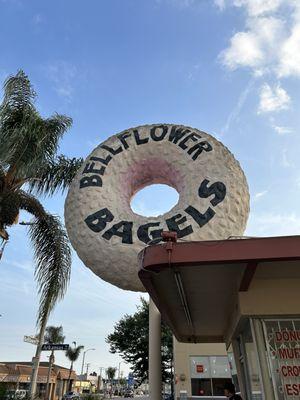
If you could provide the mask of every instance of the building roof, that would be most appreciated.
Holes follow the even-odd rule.
[[[32,362],[22,362],[14,361],[16,362],[9,361],[11,362],[0,362],[0,382],[26,382],[30,379],[32,368]],[[52,383],[56,378],[58,379],[65,380],[69,379],[69,369],[53,364],[50,377]],[[48,362],[41,362],[39,366],[38,375],[38,382],[42,383],[47,380],[48,368],[49,365]],[[77,378],[75,371],[71,371],[71,379],[73,380]]]
[[[248,291],[252,281],[255,276],[265,277],[288,278],[300,277],[300,236],[255,238],[192,242],[168,242],[158,245],[153,245],[146,248],[139,254],[139,276],[144,286],[160,311],[164,320],[168,323],[177,339],[184,342],[224,342],[224,338],[228,324],[228,319],[234,308],[235,300],[239,292]]]

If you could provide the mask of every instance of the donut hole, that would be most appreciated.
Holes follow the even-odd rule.
[[[166,184],[151,184],[137,191],[132,198],[130,203],[132,211],[137,214],[146,217],[156,217],[160,215],[164,214],[169,211],[178,203],[179,197],[177,190],[170,186]]]

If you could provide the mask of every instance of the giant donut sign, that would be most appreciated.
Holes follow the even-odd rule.
[[[137,255],[148,243],[160,240],[162,230],[176,231],[179,239],[196,240],[226,239],[232,235],[243,235],[249,212],[249,194],[245,176],[239,164],[227,148],[209,134],[187,126],[166,124],[155,124],[132,128],[110,137],[93,150],[84,163],[71,185],[65,204],[65,220],[71,243],[86,266],[103,279],[121,288],[136,291],[143,291],[144,289],[138,277]],[[176,189],[179,194],[179,201],[168,213],[155,217],[144,217],[133,212],[130,205],[131,197],[142,188],[153,183],[167,184]],[[152,198],[154,203],[159,199]]]

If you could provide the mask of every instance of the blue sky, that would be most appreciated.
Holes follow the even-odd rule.
[[[74,123],[61,145],[61,152],[69,156],[87,156],[96,145],[112,134],[132,126],[160,122],[185,124],[207,131],[220,139],[234,154],[241,164],[247,176],[251,197],[251,212],[246,234],[258,236],[296,234],[300,233],[300,164],[299,151],[300,95],[300,6],[298,0],[125,0],[51,1],[0,0],[1,51],[0,64],[0,80],[22,68],[28,74],[38,94],[37,106],[44,117],[56,111],[73,117]],[[88,353],[91,370],[118,364],[120,360],[116,355],[110,355],[104,339],[120,316],[134,311],[140,295],[122,291],[98,279],[74,256],[71,284],[64,301],[57,306],[49,323],[64,326],[67,342],[73,341],[97,349]],[[11,237],[0,266],[0,360],[30,360],[33,354],[33,346],[22,342],[23,334],[34,334],[37,298],[33,275],[32,253],[22,225],[10,229]],[[135,209],[146,214],[158,213],[167,209],[176,201],[176,196],[168,191],[150,189],[135,199]],[[51,212],[62,215],[65,195],[43,201]],[[67,365],[64,356],[60,353],[55,361]],[[159,199],[159,207],[153,207],[153,198]],[[121,369],[127,372],[129,368],[123,365]],[[80,362],[75,366],[80,370]]]

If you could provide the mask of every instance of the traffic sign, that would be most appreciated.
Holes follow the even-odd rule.
[[[34,335],[25,335],[23,341],[24,339],[24,342],[30,343],[36,345],[38,344],[38,337]]]
[[[42,347],[42,351],[63,350],[67,350],[69,348],[69,344],[43,344]]]
[[[134,382],[134,378],[133,373],[129,373],[128,375],[127,382],[128,386],[133,386]]]

